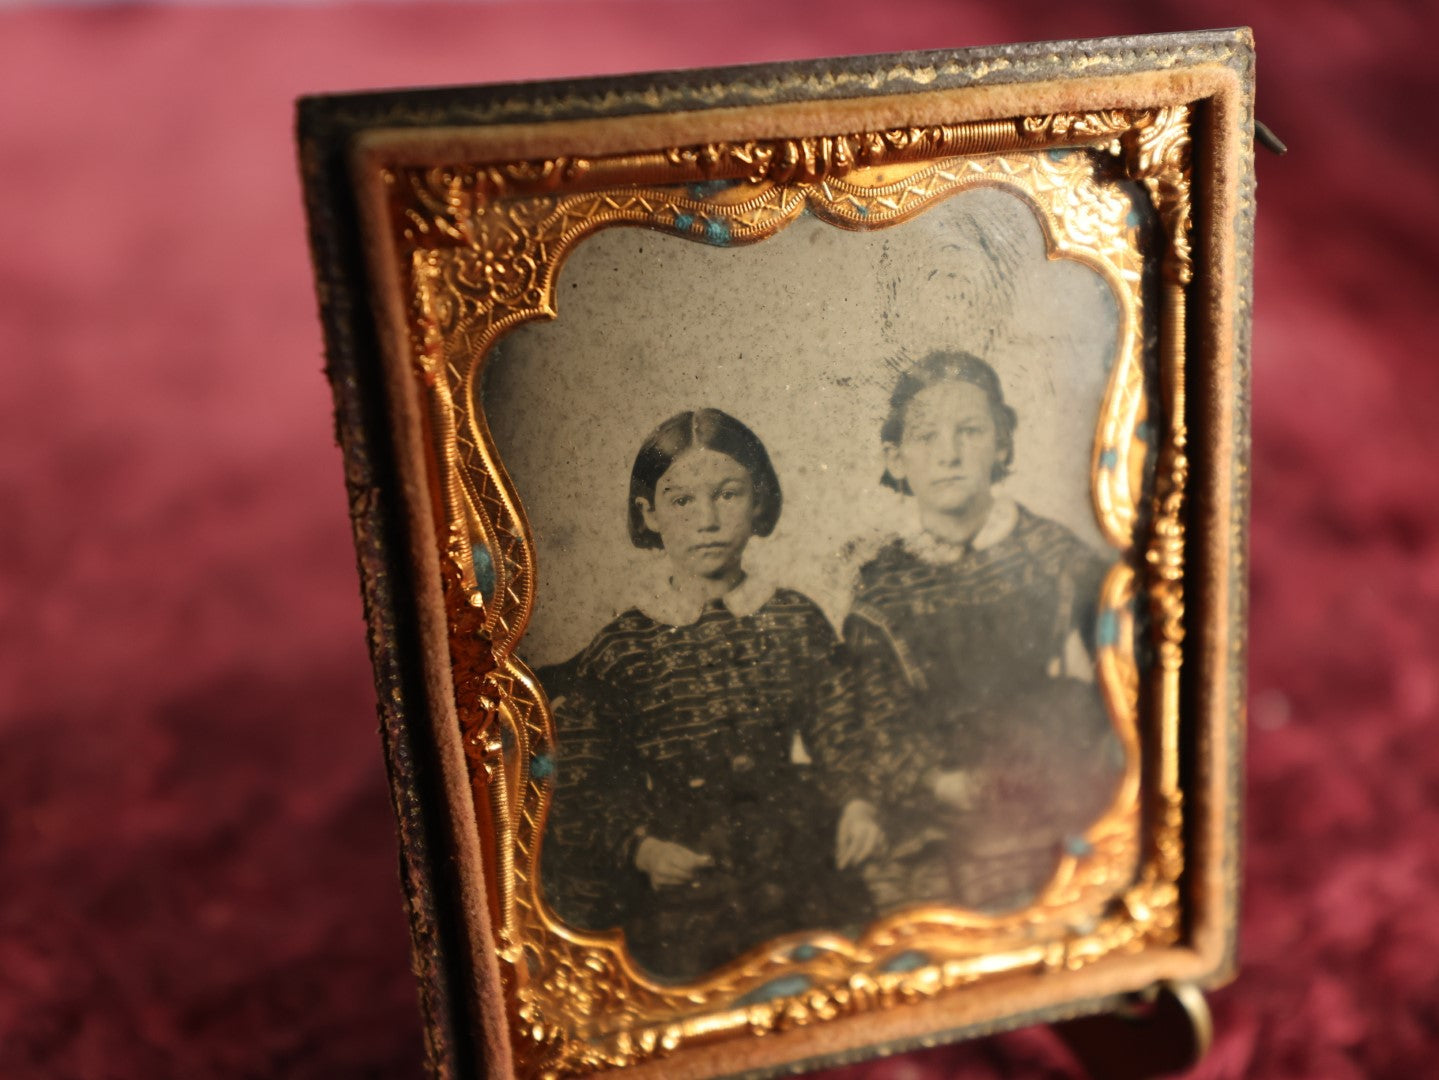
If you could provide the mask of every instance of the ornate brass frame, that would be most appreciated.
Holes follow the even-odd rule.
[[[696,1042],[818,1021],[939,994],[1020,968],[1078,968],[1110,954],[1175,941],[1183,859],[1177,735],[1183,611],[1185,452],[1184,408],[1184,296],[1190,280],[1190,109],[1183,105],[763,141],[726,142],[633,154],[495,163],[392,166],[381,171],[410,297],[413,365],[425,388],[436,473],[454,688],[477,805],[494,824],[496,948],[515,999],[512,1036],[522,1074],[555,1077],[632,1064]],[[564,259],[582,239],[608,226],[643,225],[714,245],[753,243],[779,232],[805,209],[840,229],[876,229],[907,220],[954,193],[980,184],[1004,187],[1027,199],[1045,225],[1051,256],[1086,262],[1109,281],[1121,309],[1120,344],[1093,449],[1092,492],[1101,529],[1120,555],[1104,587],[1103,610],[1112,630],[1098,652],[1101,683],[1128,752],[1128,772],[1111,809],[1087,834],[1088,851],[1068,856],[1039,902],[1019,914],[998,917],[938,907],[908,911],[872,925],[857,943],[833,935],[788,939],[764,947],[692,985],[659,984],[634,968],[616,935],[577,932],[556,919],[539,892],[537,866],[555,732],[544,693],[513,651],[525,628],[537,588],[528,524],[489,435],[474,389],[484,358],[501,334],[527,321],[558,316],[554,284]],[[1162,434],[1152,507],[1141,505],[1148,446],[1138,433],[1149,409],[1143,352],[1144,298],[1140,225],[1122,180],[1141,182],[1162,225]],[[1159,660],[1149,709],[1135,656],[1135,591],[1148,596]],[[894,968],[900,955],[923,957],[915,971]],[[1146,576],[1124,558],[1141,545]],[[1141,785],[1141,761],[1154,773]]]
[[[637,1077],[763,1074],[1103,1009],[1161,980],[1223,981],[1234,968],[1244,649],[1249,244],[1252,236],[1252,40],[1244,30],[905,55],[626,79],[309,99],[301,104],[300,133],[310,222],[404,868],[432,1074],[558,1077],[614,1069]],[[1034,907],[1006,919],[939,907],[913,910],[872,925],[859,941],[798,935],[759,949],[692,986],[658,985],[631,967],[613,935],[575,933],[546,911],[535,880],[553,733],[544,694],[513,654],[535,599],[535,565],[524,513],[476,409],[472,380],[490,345],[527,319],[555,318],[554,279],[567,253],[598,228],[638,224],[709,244],[753,243],[784,228],[805,207],[839,229],[884,229],[971,185],[1003,185],[1034,207],[1054,257],[1087,262],[1111,284],[1124,322],[1091,458],[1093,508],[1117,559],[1106,583],[1098,678],[1130,753],[1130,771],[1114,803]]]

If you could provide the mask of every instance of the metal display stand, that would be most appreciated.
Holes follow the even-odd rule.
[[[1164,983],[1147,994],[1136,996],[1130,1004],[1114,1012],[1057,1023],[1053,1028],[1093,1080],[1151,1080],[1188,1071],[1201,1061],[1211,1046],[1213,1031],[1211,1013],[1203,992],[1193,983]]]

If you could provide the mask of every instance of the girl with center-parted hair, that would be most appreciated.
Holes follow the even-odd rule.
[[[850,714],[824,707],[821,699],[835,682],[836,635],[822,611],[806,596],[747,574],[742,558],[751,538],[771,535],[783,507],[779,482],[763,444],[743,423],[714,408],[673,415],[644,440],[633,465],[627,514],[633,545],[664,555],[656,589],[609,623],[571,663],[555,706],[558,772],[542,878],[558,914],[587,929],[619,924],[632,956],[652,974],[672,978],[697,977],[768,939],[792,932],[851,929],[867,912],[863,884],[837,868],[836,832],[841,810],[864,782],[862,754]]]
[[[929,354],[899,377],[881,435],[886,467],[882,482],[912,500],[917,526],[892,540],[862,567],[844,632],[855,702],[872,744],[876,821],[888,840],[864,871],[881,913],[916,903],[948,903],[992,913],[1020,908],[1038,898],[1066,850],[1082,854],[1085,833],[1113,799],[1123,765],[1119,742],[1093,680],[1098,595],[1107,563],[1064,526],[1017,504],[1000,486],[1014,465],[1014,434],[1018,420],[991,365],[965,352],[948,351]]]

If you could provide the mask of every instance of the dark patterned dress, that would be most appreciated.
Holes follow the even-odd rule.
[[[1066,528],[1005,500],[970,545],[946,545],[928,538],[893,541],[863,567],[845,632],[858,714],[866,718],[873,758],[872,789],[878,792],[890,846],[865,872],[880,911],[923,902],[951,903],[982,911],[1010,910],[1030,903],[1052,876],[1064,845],[1075,845],[1112,800],[1123,767],[1121,748],[1094,684],[1066,674],[1065,654],[1078,648],[1075,630],[1093,655],[1097,596],[1106,565]],[[939,802],[930,789],[937,772],[966,769],[974,780],[972,807],[961,811]]]
[[[843,716],[817,706],[826,687],[833,685],[837,638],[822,611],[804,595],[783,588],[752,595],[751,603],[711,600],[692,622],[676,624],[632,608],[607,625],[571,665],[569,686],[555,705],[558,775],[542,878],[555,911],[578,927],[623,927],[630,953],[648,971],[663,977],[691,978],[713,969],[763,941],[788,932],[851,928],[869,913],[863,881],[834,869],[835,831],[840,808],[859,779],[863,750]],[[635,851],[646,836],[676,843],[715,860],[688,883],[657,888],[634,866]],[[796,754],[796,735],[806,753]]]

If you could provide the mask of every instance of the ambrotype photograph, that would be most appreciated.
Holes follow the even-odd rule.
[[[536,674],[554,715],[553,796],[540,857],[540,892],[561,921],[583,931],[618,929],[637,968],[659,982],[695,981],[773,940],[858,934],[896,913],[934,907],[1001,917],[1031,906],[1113,803],[1130,761],[1095,678],[1101,584],[1119,556],[1097,529],[1090,477],[1105,386],[1122,343],[1116,290],[1094,267],[1048,253],[1041,219],[1021,196],[1002,187],[973,187],[884,230],[850,231],[808,215],[752,247],[696,242],[642,228],[611,228],[578,244],[555,282],[557,319],[517,327],[491,349],[472,407],[483,414],[531,527],[542,587],[517,654]]]

